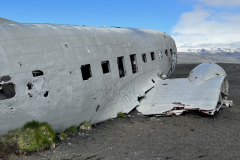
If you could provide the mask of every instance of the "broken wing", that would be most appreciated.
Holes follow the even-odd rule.
[[[190,74],[188,78],[170,79],[160,81],[156,84],[154,88],[149,91],[143,98],[137,108],[137,110],[145,115],[160,114],[171,114],[180,115],[183,111],[194,110],[198,110],[204,113],[208,114],[213,115],[216,110],[217,112],[225,102],[227,97],[228,83],[226,78],[226,74],[221,67],[215,64],[208,63],[204,63],[196,67]],[[195,75],[194,79],[193,80],[192,75]]]

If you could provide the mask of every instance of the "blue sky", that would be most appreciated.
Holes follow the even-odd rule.
[[[45,23],[68,24],[74,24],[92,26],[119,26],[123,27],[146,28],[150,28],[159,30],[164,31],[170,34],[171,30],[171,27],[175,25],[180,17],[181,13],[192,10],[192,2],[183,2],[176,0],[167,1],[151,0],[138,1],[136,0],[123,0],[119,1],[109,0],[65,0],[20,0],[12,0],[8,1],[1,1],[1,5],[0,16],[6,18],[20,22],[25,23]]]
[[[32,0],[0,0],[1,4],[0,17],[24,23],[45,23],[66,24],[70,24],[92,26],[114,26],[138,28],[149,28],[163,31],[174,37],[177,43],[179,43],[179,47],[196,47],[198,43],[213,43],[220,44],[232,43],[231,38],[233,34],[229,34],[227,28],[232,29],[236,35],[237,27],[239,27],[239,36],[240,37],[240,21],[234,19],[240,19],[240,0],[170,0],[166,1],[154,0],[123,0],[119,1],[109,0]],[[217,37],[224,32],[224,37],[228,37],[226,41],[226,38]],[[218,31],[214,31],[214,27],[218,27]],[[240,41],[240,38],[237,38],[235,41]]]

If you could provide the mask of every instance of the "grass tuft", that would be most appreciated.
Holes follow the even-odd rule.
[[[49,124],[45,123],[40,123],[36,121],[32,120],[34,121],[28,122],[21,128],[11,131],[7,134],[0,137],[0,159],[3,158],[7,158],[10,154],[15,153],[17,154],[27,152],[25,153],[29,153],[35,151],[43,150],[52,147],[55,143],[55,137],[56,135]]]
[[[92,125],[89,123],[85,121],[86,122],[82,122],[79,127],[81,130],[91,130],[92,129]]]
[[[77,127],[76,126],[72,126],[68,128],[64,131],[64,133],[68,133],[72,134],[76,132],[77,131]]]
[[[50,148],[52,144],[56,143],[55,142],[55,138],[56,134],[55,133],[52,129],[50,125],[47,123],[39,123],[38,127],[34,121],[30,122],[30,123],[34,122],[34,125],[29,125],[29,122],[27,123],[28,125],[24,125],[23,130],[22,128],[21,133],[19,136],[18,142],[20,150],[27,151],[32,152],[30,151],[42,150],[46,148]],[[32,127],[33,126],[35,127]]]
[[[62,140],[67,138],[69,136],[67,134],[62,132],[62,133],[59,134],[59,138]]]
[[[125,118],[125,114],[121,112],[120,111],[117,115],[118,118]]]
[[[27,129],[28,128],[32,129],[36,129],[40,127],[40,123],[38,121],[32,120],[34,121],[27,122],[23,127],[23,129]]]

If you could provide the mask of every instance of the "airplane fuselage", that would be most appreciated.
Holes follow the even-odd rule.
[[[0,102],[0,134],[4,134],[10,130],[20,127],[25,123],[34,119],[43,122],[48,122],[56,132],[60,132],[73,125],[78,125],[82,122],[86,121],[94,124],[112,118],[116,117],[118,112],[128,113],[139,104],[138,97],[144,96],[145,92],[154,86],[155,82],[159,79],[168,77],[174,70],[177,60],[177,49],[174,40],[168,35],[160,31],[149,29],[116,28],[110,27],[91,27],[67,25],[35,24],[18,24],[0,24],[0,75],[1,79]]]

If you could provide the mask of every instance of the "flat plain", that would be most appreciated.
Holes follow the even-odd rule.
[[[94,125],[93,129],[89,131],[78,131],[68,139],[62,141],[58,139],[57,144],[55,149],[47,150],[43,152],[36,152],[30,155],[18,157],[13,156],[9,159],[27,159],[34,160],[38,159],[85,160],[139,160],[188,160],[199,159],[203,160],[216,159],[239,159],[240,155],[240,68],[240,64],[232,64],[219,64],[227,73],[230,85],[229,92],[229,100],[233,100],[235,105],[231,108],[222,108],[218,113],[213,116],[209,116],[195,112],[191,113],[185,113],[179,116],[163,117],[145,116],[139,115],[136,109],[129,113],[130,116],[122,119],[117,118]],[[179,64],[171,78],[186,78],[190,71],[198,64]]]

